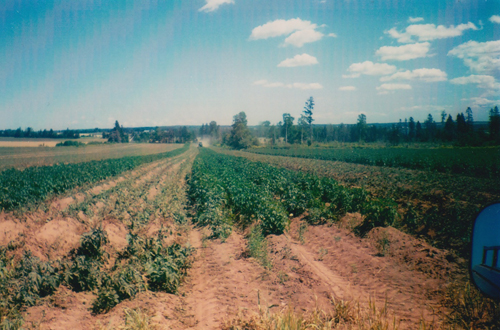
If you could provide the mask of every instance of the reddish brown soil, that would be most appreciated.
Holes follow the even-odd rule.
[[[375,228],[363,239],[356,237],[348,229],[361,220],[360,214],[351,214],[342,219],[339,225],[303,226],[300,218],[293,219],[287,234],[267,237],[269,257],[272,266],[266,269],[256,260],[248,256],[245,234],[235,230],[225,242],[203,239],[209,234],[207,229],[193,228],[186,230],[174,225],[171,219],[155,218],[141,230],[149,236],[155,236],[163,225],[174,232],[169,238],[183,244],[188,242],[196,248],[193,264],[177,294],[143,292],[130,301],[124,301],[105,314],[93,316],[89,309],[96,296],[91,293],[75,293],[61,286],[55,295],[45,298],[39,306],[28,308],[25,313],[26,325],[33,328],[48,329],[115,329],[123,325],[125,308],[142,308],[158,329],[218,329],[224,320],[252,315],[261,311],[270,313],[290,307],[298,311],[306,311],[318,307],[326,309],[332,307],[332,299],[358,302],[363,309],[371,302],[380,309],[387,305],[389,316],[399,320],[401,329],[417,329],[421,320],[439,325],[443,319],[442,296],[448,282],[460,275],[452,254],[431,247],[424,242],[391,228]],[[0,214],[0,244],[4,245],[19,237],[25,245],[18,250],[29,249],[42,258],[60,258],[77,245],[80,235],[88,229],[88,225],[71,218],[57,217],[48,222],[52,209],[41,220],[37,217],[40,213],[26,214],[22,221],[11,215]],[[152,200],[161,189],[159,185],[162,180],[178,171],[182,164],[175,162],[165,172],[154,166],[124,174],[124,179],[133,178],[136,185],[155,180],[147,189],[144,200]],[[110,250],[119,250],[126,246],[126,226],[110,211],[100,221],[108,234]],[[110,203],[114,203],[116,196],[110,196]],[[103,204],[100,209],[106,209],[112,206]],[[73,200],[82,201],[76,195]],[[59,200],[56,205],[65,204]]]

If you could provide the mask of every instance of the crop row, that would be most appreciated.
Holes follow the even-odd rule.
[[[188,247],[182,247],[178,244],[166,245],[161,230],[157,237],[149,238],[131,233],[127,236],[128,244],[119,254],[111,270],[105,269],[109,256],[104,248],[108,241],[106,232],[99,227],[82,235],[80,247],[62,260],[42,261],[27,250],[18,262],[8,257],[8,249],[0,246],[0,328],[19,328],[20,323],[19,311],[24,307],[36,305],[39,299],[53,294],[61,284],[76,292],[90,291],[96,293],[97,297],[92,304],[93,313],[101,313],[109,310],[123,300],[132,298],[141,291],[149,290],[175,293],[190,264],[190,256],[192,249]]]
[[[263,162],[277,167],[302,171],[332,178],[344,185],[357,187],[361,186],[377,197],[394,200],[398,205],[399,220],[397,224],[398,229],[415,236],[424,238],[435,247],[454,250],[464,257],[468,256],[470,249],[469,245],[473,221],[481,207],[500,200],[500,190],[496,180],[426,171],[413,171],[389,167],[378,167],[366,166],[344,162],[336,162],[313,159],[288,157],[280,157],[246,152],[217,149],[223,152],[232,155],[242,156],[251,160]]]
[[[176,224],[180,226],[185,223],[185,191],[182,179],[189,168],[189,163],[178,159],[164,161],[152,170],[151,176],[144,177],[138,182],[135,176],[120,182],[114,187],[92,196],[66,210],[66,215],[75,216],[81,212],[86,216],[94,216],[90,223],[99,223],[103,218],[120,220],[128,227],[127,246],[117,252],[109,242],[106,231],[99,227],[81,236],[80,247],[66,254],[63,258],[45,261],[40,260],[26,251],[20,259],[15,257],[18,253],[9,251],[16,249],[16,244],[10,244],[6,247],[0,247],[0,328],[19,328],[21,317],[18,312],[25,307],[38,304],[41,298],[52,295],[61,284],[76,292],[89,291],[97,295],[91,306],[93,313],[106,312],[123,300],[132,299],[137,293],[147,290],[175,293],[191,262],[192,248],[175,243],[168,243],[167,233],[173,234],[171,223],[165,222],[165,218],[173,218]],[[151,236],[146,235],[156,226],[160,226],[158,233]],[[181,162],[179,171],[169,171],[174,164]],[[149,193],[153,188],[159,190],[153,199]],[[174,241],[179,242],[178,234]],[[183,229],[176,227],[176,232]],[[103,204],[99,208],[96,204]],[[154,221],[153,227],[149,226]]]
[[[94,183],[121,173],[135,168],[140,165],[158,160],[163,158],[176,156],[186,151],[190,147],[186,144],[184,147],[164,153],[151,155],[125,157],[117,159],[110,159],[72,164],[59,164],[51,166],[32,167],[22,170],[12,169],[6,170],[0,173],[0,209],[11,210],[42,201],[52,195],[57,195],[81,185]]]
[[[195,160],[192,170],[189,193],[192,202],[198,208],[195,220],[201,225],[210,225],[214,236],[219,237],[226,237],[231,229],[231,225],[235,223],[246,226],[254,222],[259,222],[264,234],[281,234],[287,225],[289,215],[296,216],[306,213],[306,220],[313,225],[331,219],[336,219],[348,212],[359,212],[365,215],[364,222],[355,229],[358,234],[363,235],[375,226],[384,226],[393,224],[397,214],[395,204],[391,201],[372,198],[366,191],[360,188],[346,188],[330,178],[321,178],[315,175],[278,168],[259,162],[253,162],[243,158],[220,154],[211,150],[203,149]]]
[[[306,158],[354,163],[368,165],[398,167],[447,173],[461,174],[470,176],[490,178],[500,178],[500,148],[476,148],[432,149],[388,148],[350,148],[340,149],[322,148],[284,147],[282,148],[264,148],[252,149],[248,151],[261,154]]]

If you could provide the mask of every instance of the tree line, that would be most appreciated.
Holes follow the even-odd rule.
[[[27,138],[58,138],[73,139],[81,137],[77,130],[70,130],[68,129],[64,131],[60,132],[55,132],[53,129],[47,130],[46,129],[37,131],[30,127],[27,127],[24,131],[21,127],[15,130],[12,129],[0,130],[0,137],[4,137]]]
[[[477,146],[500,145],[500,113],[497,105],[490,110],[487,125],[475,123],[472,110],[469,106],[464,113],[459,113],[454,117],[442,110],[440,121],[436,121],[430,113],[424,122],[416,121],[410,117],[393,124],[368,124],[366,115],[362,113],[358,116],[356,124],[324,125],[313,125],[314,98],[310,97],[306,102],[304,109],[296,123],[294,117],[289,113],[282,113],[283,120],[274,125],[267,121],[262,122],[256,127],[248,127],[246,114],[241,112],[233,117],[233,123],[230,130],[224,133],[219,131],[221,143],[237,149],[247,148],[259,144],[257,138],[264,138],[269,144],[306,144],[311,145],[312,141],[322,143],[335,142],[383,142],[393,145],[416,142],[451,143],[458,146]],[[199,132],[210,132],[209,127],[218,127],[215,122],[211,122],[210,126],[203,125]]]

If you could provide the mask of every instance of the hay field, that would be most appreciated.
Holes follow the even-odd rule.
[[[26,146],[2,146],[10,141],[0,141],[0,171],[10,168],[14,168],[21,169],[32,166],[39,166],[50,165],[58,163],[74,163],[111,158],[118,158],[126,156],[145,155],[166,152],[181,147],[181,144],[115,144],[89,145],[82,147],[56,147],[58,148],[44,146],[40,147]],[[24,143],[34,143],[32,141],[24,141]],[[44,142],[38,140],[39,145]],[[23,143],[23,141],[15,142],[12,143]]]

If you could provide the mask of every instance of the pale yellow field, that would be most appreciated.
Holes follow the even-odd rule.
[[[74,163],[111,158],[118,158],[126,156],[130,156],[145,155],[166,152],[183,146],[181,144],[114,144],[90,145],[79,147],[60,147],[38,146],[47,142],[41,141],[11,141],[21,145],[7,146],[10,141],[0,141],[0,171],[9,168],[15,168],[20,169],[32,166],[37,166],[50,165],[58,163]],[[39,143],[35,146],[29,146],[29,143]],[[81,139],[82,143],[92,139]],[[55,140],[54,144],[60,142]]]

